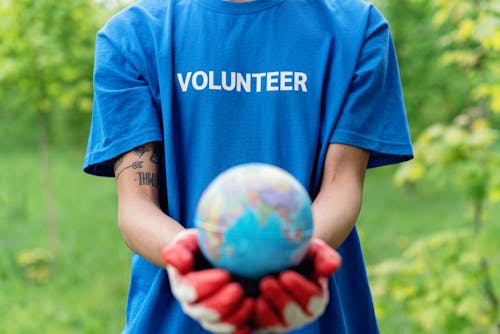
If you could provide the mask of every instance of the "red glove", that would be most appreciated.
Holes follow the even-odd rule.
[[[198,236],[196,229],[188,229],[178,234],[174,241],[164,248],[161,255],[166,265],[172,291],[185,313],[200,323],[203,328],[215,333],[249,334],[251,330],[249,323],[254,306],[254,299],[245,296],[244,288],[238,283],[232,281],[230,273],[225,270],[211,267],[201,254],[198,243]]]
[[[282,272],[277,276],[265,276],[260,283],[260,289],[261,295],[255,300],[255,308],[252,320],[254,330],[266,332],[282,332],[299,327],[318,318],[324,311],[329,300],[328,278],[340,268],[341,258],[339,254],[324,242],[316,238],[311,241],[306,257],[300,266],[294,270],[290,269]]]

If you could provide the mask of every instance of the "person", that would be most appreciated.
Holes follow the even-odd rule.
[[[195,271],[191,247],[194,215],[200,194],[218,174],[233,166],[250,162],[268,163],[285,169],[304,185],[312,199],[315,240],[321,240],[342,257],[342,267],[328,277],[328,304],[307,322],[289,327],[283,314],[277,314],[282,331],[290,329],[289,333],[379,333],[361,247],[355,224],[360,211],[366,169],[406,161],[413,156],[396,55],[388,23],[375,5],[359,0],[265,0],[243,1],[206,0],[140,0],[113,16],[97,34],[94,70],[94,104],[90,134],[82,170],[94,175],[115,177],[117,182],[119,226],[127,245],[132,251],[131,274],[124,333],[207,333],[196,319],[183,313],[182,293],[189,294],[190,289],[178,289],[177,282],[186,283],[185,272]],[[256,305],[244,318],[255,317]],[[228,278],[234,288],[244,284]],[[273,330],[256,326],[250,329]]]

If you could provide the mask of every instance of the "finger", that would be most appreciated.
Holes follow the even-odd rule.
[[[223,269],[217,268],[213,268],[200,271],[191,272],[183,276],[185,283],[191,285],[196,290],[197,298],[195,301],[199,301],[205,299],[211,295],[215,293],[221,289],[231,281],[231,276],[229,272]]]
[[[194,257],[193,253],[187,248],[182,245],[178,244],[173,244],[166,247],[162,250],[161,256],[165,264],[175,267],[180,273],[186,273],[192,270],[194,266]]]
[[[317,238],[311,239],[311,241],[307,256],[313,263],[314,271],[316,275],[320,276],[327,277],[333,274],[340,268],[342,260],[340,255],[332,248],[324,242]]]
[[[193,303],[185,306],[185,312],[199,321],[213,322],[218,321],[226,317],[241,303],[245,296],[243,288],[238,283],[231,283],[227,284],[216,292],[198,303]]]
[[[194,254],[199,250],[198,237],[198,232],[194,229],[186,229],[178,234],[167,246],[162,249],[161,256],[165,264],[175,266],[182,274],[192,270],[195,261]]]
[[[169,266],[167,269],[172,291],[174,295],[179,301],[189,303],[195,302],[204,299],[220,290],[223,287],[231,281],[231,276],[226,270],[214,268],[196,272],[191,272],[185,275],[179,274],[181,273],[174,268]]]
[[[313,282],[310,281],[303,276],[294,271],[288,270],[281,273],[279,279],[280,283],[284,286],[286,290],[293,298],[304,310],[308,311],[308,304],[311,297],[316,296],[320,296],[322,293],[320,287]]]
[[[325,289],[325,286],[321,284],[317,284],[307,279],[303,276],[292,270],[282,272],[279,278],[280,283],[284,286],[287,291],[293,298],[310,317],[316,317],[324,312],[324,310],[328,301],[328,294]]]
[[[183,246],[187,249],[194,253],[196,251],[199,249],[198,234],[197,230],[195,229],[187,229],[176,235],[178,236],[174,239],[176,243]]]
[[[223,322],[231,324],[236,328],[240,328],[247,323],[253,312],[255,303],[254,298],[246,297],[243,301],[233,312],[223,319]]]
[[[176,298],[180,302],[191,302],[197,299],[197,295],[196,291],[193,286],[189,284],[184,281],[181,274],[176,268],[171,266],[167,266],[167,271],[171,289],[172,293]]]
[[[248,328],[246,324],[253,312],[254,302],[252,298],[245,298],[241,303],[234,308],[233,312],[223,319],[219,321],[212,322],[204,321],[201,322],[202,327],[212,332],[217,333],[233,333],[237,332],[245,333],[245,329],[244,327]]]
[[[309,321],[309,316],[300,306],[287,291],[283,285],[275,278],[271,276],[263,278],[260,285],[261,289],[263,298],[264,297],[271,307],[277,311],[282,321],[285,325],[293,328],[301,325]]]
[[[255,328],[259,330],[271,331],[277,331],[282,330],[285,328],[283,323],[279,316],[277,315],[275,310],[271,307],[265,299],[261,296],[256,299],[255,303],[255,307],[253,317],[253,321]]]

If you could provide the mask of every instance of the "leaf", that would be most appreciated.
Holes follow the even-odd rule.
[[[395,184],[399,186],[408,183],[412,183],[417,181],[423,177],[425,173],[425,167],[423,163],[418,160],[414,160],[405,164],[398,169],[396,173],[394,178]]]
[[[493,203],[498,202],[500,201],[500,185],[496,185],[492,187],[491,187],[488,193],[488,200]]]
[[[49,263],[52,261],[52,255],[48,250],[36,248],[37,249],[29,249],[21,251],[17,254],[16,259],[17,264],[21,266],[21,267],[25,267],[33,265]]]
[[[475,31],[477,27],[475,22],[471,19],[469,18],[460,22],[460,23],[458,27],[457,33],[456,33],[459,40],[460,41],[464,41],[469,39],[473,36]]]

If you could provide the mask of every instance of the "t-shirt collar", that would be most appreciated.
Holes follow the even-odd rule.
[[[213,10],[235,14],[242,14],[256,12],[269,8],[287,0],[256,0],[244,2],[233,2],[225,0],[195,0],[198,4],[202,6]]]

